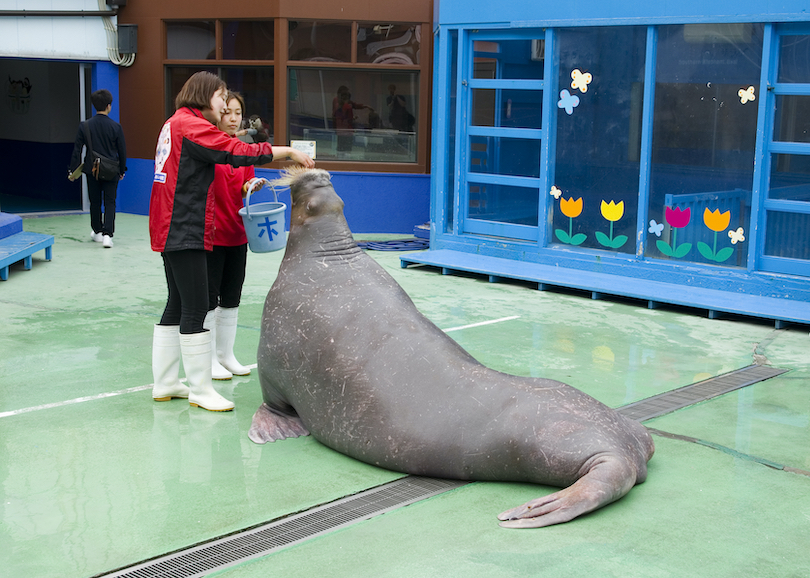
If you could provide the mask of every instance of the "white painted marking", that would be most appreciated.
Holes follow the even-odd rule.
[[[82,397],[64,401],[13,410],[4,412],[0,412],[0,418],[8,417],[46,409],[59,407],[121,395],[151,389],[153,384],[134,387],[112,392],[107,392],[95,395]],[[257,368],[257,364],[254,364],[245,366],[251,369]],[[185,377],[179,381],[186,382]]]
[[[498,323],[511,320],[517,319],[521,316],[511,316],[498,319],[486,321],[468,325],[451,328],[444,330],[446,333],[454,331],[482,326]]]
[[[41,410],[54,408],[127,394],[146,390],[151,388],[152,384],[134,387],[112,392],[107,392],[95,395],[82,397],[69,400],[3,412],[0,412],[0,418],[8,417],[32,412]],[[519,318],[519,316],[511,316],[463,326],[455,327],[444,330],[447,333],[460,330],[478,327],[513,320]],[[257,367],[257,364],[247,365],[248,368],[253,369]]]

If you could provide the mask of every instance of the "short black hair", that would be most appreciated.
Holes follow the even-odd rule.
[[[113,101],[112,95],[110,91],[106,89],[101,89],[92,93],[90,99],[92,104],[96,111],[104,111]]]

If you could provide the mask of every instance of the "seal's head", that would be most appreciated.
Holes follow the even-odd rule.
[[[326,215],[342,214],[344,203],[334,190],[331,181],[331,174],[321,169],[311,169],[297,165],[281,172],[279,177],[269,183],[274,187],[290,187],[292,200],[291,225],[299,225],[310,219]]]

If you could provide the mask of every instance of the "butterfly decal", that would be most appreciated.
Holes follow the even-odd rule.
[[[588,83],[589,85],[592,81],[593,76],[589,73],[584,73],[578,69],[574,69],[571,73],[572,82],[571,83],[571,89],[579,89],[583,93],[587,92],[588,88]]]
[[[734,244],[745,241],[744,233],[744,229],[741,227],[736,230],[737,231],[731,230],[728,231],[728,235],[731,239],[731,243]]]
[[[562,194],[562,191],[555,186],[552,186],[550,193],[555,199],[556,200],[558,200]]]
[[[664,227],[664,223],[658,223],[654,220],[650,220],[648,229],[649,233],[654,233],[658,237],[660,237],[662,233]]]
[[[560,93],[560,99],[557,104],[558,108],[564,109],[568,115],[573,115],[573,109],[579,105],[580,101],[579,97],[575,95],[570,94],[567,89],[563,89]]]
[[[746,104],[747,102],[756,100],[755,94],[755,90],[754,86],[749,86],[748,89],[741,89],[737,92],[740,98],[741,104]]]

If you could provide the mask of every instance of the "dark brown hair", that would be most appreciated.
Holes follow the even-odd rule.
[[[210,72],[205,71],[201,71],[192,75],[186,82],[178,94],[175,100],[175,108],[179,109],[185,106],[201,109],[205,109],[210,108],[210,102],[212,97],[220,88],[227,89],[226,83],[216,75]]]
[[[226,103],[228,103],[234,98],[238,100],[242,109],[243,117],[245,114],[245,103],[243,98],[241,94],[235,91],[229,91],[226,98]]]

